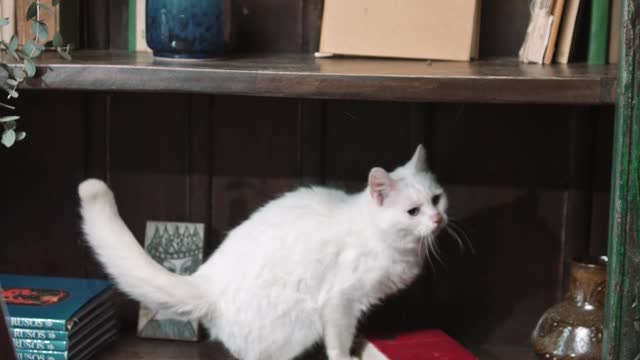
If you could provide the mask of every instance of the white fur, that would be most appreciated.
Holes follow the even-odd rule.
[[[218,249],[194,275],[183,277],[168,272],[146,255],[119,216],[112,193],[102,181],[89,179],[79,186],[84,231],[99,260],[124,292],[149,306],[199,320],[208,328],[212,338],[220,339],[237,358],[248,360],[284,360],[293,358],[318,341],[324,340],[330,360],[348,360],[357,321],[362,312],[388,295],[407,286],[421,270],[426,250],[425,239],[430,238],[441,228],[430,219],[439,212],[446,221],[446,197],[432,175],[426,172],[424,149],[420,146],[410,162],[389,174],[379,168],[372,169],[367,188],[361,193],[349,195],[341,191],[317,187],[298,189],[268,203],[230,233]],[[442,194],[437,207],[430,203],[435,194]],[[407,210],[420,205],[417,216],[408,215]]]

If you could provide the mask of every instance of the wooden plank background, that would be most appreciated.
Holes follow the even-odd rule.
[[[374,311],[362,321],[362,329],[390,329],[438,325],[465,342],[527,346],[530,333],[542,311],[561,297],[567,262],[573,255],[602,254],[606,248],[612,107],[529,105],[427,104],[390,102],[334,101],[167,94],[43,92],[24,91],[17,102],[21,125],[29,137],[11,149],[0,149],[0,183],[2,187],[0,272],[92,277],[104,276],[80,236],[76,185],[87,176],[106,179],[114,189],[124,219],[141,242],[146,219],[205,222],[208,252],[214,251],[227,232],[265,202],[300,184],[319,183],[356,191],[364,187],[368,170],[375,165],[390,169],[406,161],[418,143],[426,143],[430,164],[450,195],[450,213],[466,227],[476,252],[460,251],[451,237],[440,237],[441,261],[434,261],[415,284]],[[313,52],[318,40],[322,2],[318,0],[284,1],[243,0],[239,3],[238,33],[242,51]],[[484,0],[480,50],[483,56],[515,54],[523,36],[527,1]],[[105,48],[122,46],[116,35],[96,37],[94,32],[83,40],[86,47]],[[136,317],[136,304],[122,297],[124,326],[133,327]],[[103,30],[121,23],[104,15],[102,24],[83,17],[82,27]],[[81,13],[86,14],[110,7],[99,1]]]

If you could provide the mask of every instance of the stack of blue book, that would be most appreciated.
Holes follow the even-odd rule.
[[[73,360],[92,359],[94,355],[117,337],[119,325],[115,315],[114,298],[114,291],[110,282],[103,280],[13,275],[0,274],[0,285],[7,312],[6,316],[10,334],[19,360]]]

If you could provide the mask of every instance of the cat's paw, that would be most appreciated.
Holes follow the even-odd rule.
[[[78,188],[78,192],[80,197],[83,201],[91,201],[107,195],[107,196],[111,194],[111,192],[107,185],[101,180],[95,179],[87,179],[80,184]]]

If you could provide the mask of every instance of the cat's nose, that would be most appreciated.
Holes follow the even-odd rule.
[[[440,213],[435,213],[431,215],[430,218],[435,224],[440,225],[442,224],[444,219]]]

